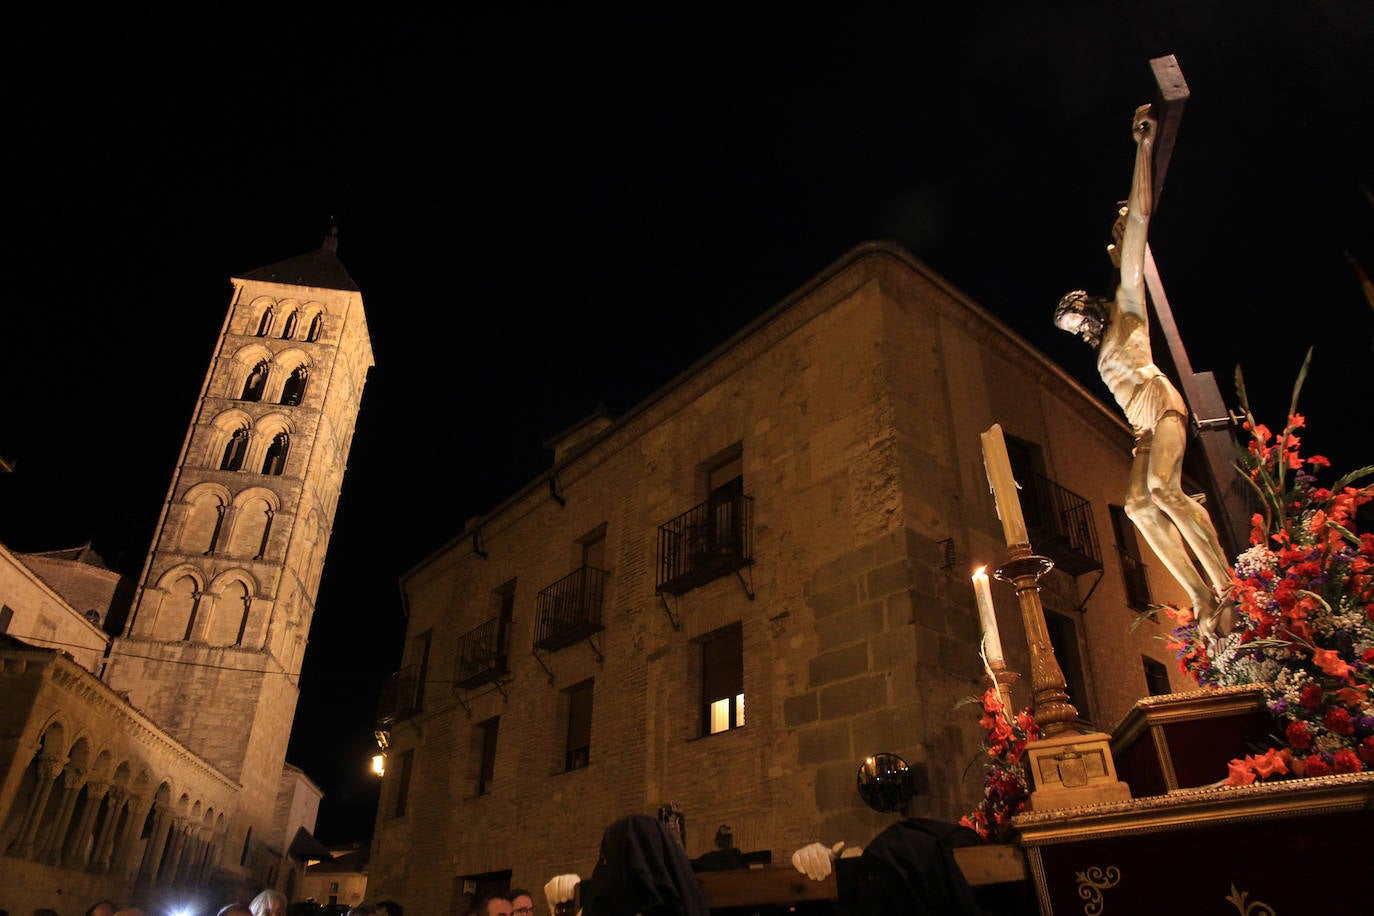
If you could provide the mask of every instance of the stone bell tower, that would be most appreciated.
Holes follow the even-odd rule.
[[[269,822],[298,698],[297,683],[365,379],[373,358],[361,294],[337,257],[337,239],[331,234],[321,249],[232,279],[232,298],[137,588],[125,631],[113,644],[106,680],[161,727],[243,786],[244,812],[250,822]]]

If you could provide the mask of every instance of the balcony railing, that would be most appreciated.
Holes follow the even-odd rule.
[[[1023,489],[1021,501],[1023,514],[1033,546],[1036,551],[1053,559],[1056,567],[1073,576],[1077,576],[1102,569],[1102,560],[1089,501],[1042,475],[1022,472],[1017,478]]]
[[[1122,568],[1128,606],[1138,610],[1147,610],[1153,602],[1148,583],[1145,565],[1136,557],[1124,550],[1117,549]]]
[[[752,498],[740,494],[725,498],[715,498],[698,505],[659,527],[658,540],[658,566],[656,590],[660,593],[679,595],[703,584],[752,564]]]
[[[455,684],[461,689],[471,689],[497,680],[507,672],[507,637],[506,628],[500,618],[492,618],[460,637],[455,674]]]
[[[377,719],[378,730],[389,730],[397,722],[410,718],[420,711],[422,686],[419,666],[411,665],[403,668],[389,676],[384,680],[380,690]]]
[[[583,566],[539,592],[536,603],[537,625],[534,647],[548,651],[555,651],[577,642],[603,629],[601,618],[607,572],[594,567]]]

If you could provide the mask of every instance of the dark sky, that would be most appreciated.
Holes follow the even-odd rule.
[[[1174,53],[1191,89],[1151,241],[1195,368],[1216,371],[1229,398],[1234,367],[1242,365],[1261,419],[1279,426],[1305,348],[1317,347],[1303,409],[1313,427],[1309,441],[1344,470],[1371,459],[1368,396],[1374,323],[1346,254],[1374,268],[1374,123],[1374,23],[1367,2],[1177,2],[970,5],[970,10],[747,14],[512,10],[402,15],[325,9],[219,21],[171,35],[164,21],[104,13],[81,21],[33,22],[10,33],[3,59],[9,143],[5,303],[0,331],[0,451],[18,470],[0,481],[0,540],[20,551],[93,543],[113,564],[137,574],[229,299],[227,277],[316,248],[333,220],[341,227],[339,255],[364,293],[376,353],[324,575],[290,756],[327,790],[318,833],[329,842],[367,837],[375,788],[364,774],[379,679],[398,665],[403,628],[397,577],[551,463],[540,442],[604,404],[625,410],[863,240],[897,240],[1104,396],[1087,347],[1049,324],[1057,297],[1076,286],[1107,294],[1114,282],[1103,246],[1132,167],[1131,111],[1154,95],[1148,59]]]

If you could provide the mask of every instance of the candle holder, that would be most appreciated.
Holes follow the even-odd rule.
[[[1067,693],[1067,682],[1051,644],[1040,598],[1039,580],[1053,568],[1053,561],[1047,557],[1035,555],[1029,544],[1012,546],[1009,560],[995,571],[995,578],[1012,584],[1015,588],[1029,649],[1033,714],[1043,736],[1050,737],[1073,730],[1078,714]]]
[[[1077,711],[1070,701],[1065,677],[1050,642],[1040,595],[1039,580],[1054,567],[1051,559],[1034,554],[1028,543],[1012,545],[1008,561],[994,573],[997,579],[1011,583],[1015,588],[1027,637],[1031,669],[1032,711],[1043,737],[1026,745],[1025,762],[1032,787],[1028,808],[1037,811],[1130,800],[1130,788],[1118,779],[1110,749],[1110,737],[1103,733],[1083,733],[1076,725]]]
[[[999,697],[1008,716],[1014,717],[1016,713],[1011,690],[1013,684],[1021,677],[1020,673],[1011,671],[1007,667],[1004,660],[989,660],[983,677],[983,685],[985,689],[996,688]]]

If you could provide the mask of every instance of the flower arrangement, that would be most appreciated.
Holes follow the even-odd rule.
[[[1183,670],[1205,687],[1261,683],[1275,726],[1273,745],[1263,752],[1230,761],[1228,786],[1285,776],[1314,776],[1374,769],[1374,555],[1374,534],[1357,534],[1355,510],[1374,499],[1374,484],[1356,487],[1355,482],[1374,473],[1374,465],[1347,474],[1329,488],[1318,486],[1316,471],[1330,467],[1323,456],[1301,457],[1299,432],[1305,421],[1296,411],[1297,398],[1308,364],[1303,364],[1285,429],[1277,436],[1251,416],[1239,372],[1236,377],[1250,440],[1239,466],[1259,497],[1263,510],[1253,516],[1249,548],[1236,559],[1231,582],[1236,621],[1230,633],[1212,643],[1199,634],[1196,620],[1188,610],[1167,609],[1177,624],[1169,640]]]
[[[985,840],[996,835],[1009,820],[1024,809],[1029,797],[1029,784],[1022,759],[1027,743],[1039,738],[1039,730],[1028,707],[1012,717],[1003,704],[996,688],[991,686],[981,697],[982,714],[979,723],[987,733],[983,745],[986,755],[983,797],[975,809],[960,819],[960,824],[973,829]],[[970,698],[971,703],[980,701]]]

